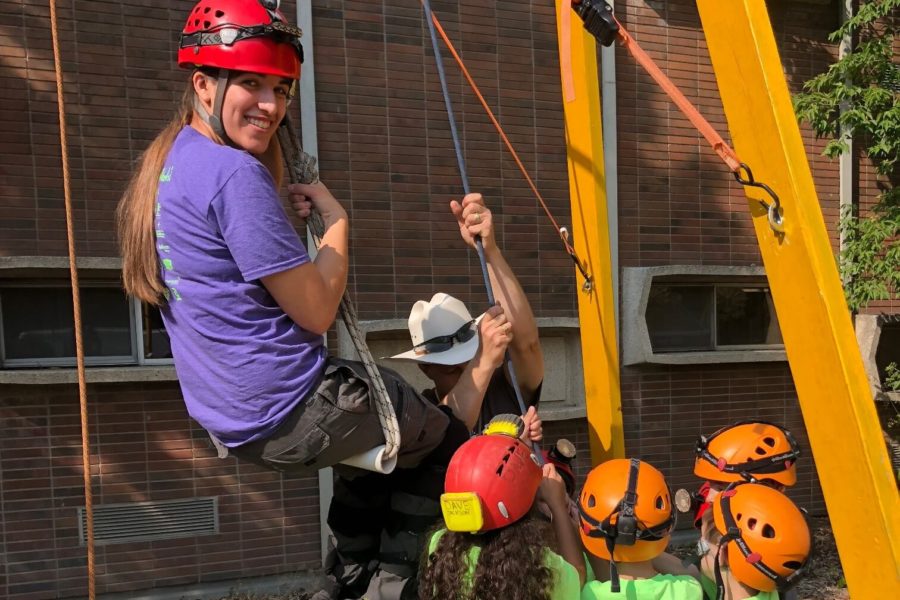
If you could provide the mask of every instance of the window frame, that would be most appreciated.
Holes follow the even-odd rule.
[[[86,367],[132,367],[173,365],[172,358],[146,358],[144,353],[142,312],[143,304],[139,299],[126,296],[131,355],[93,356],[85,356],[84,363]],[[21,369],[61,369],[74,368],[77,363],[77,356],[46,358],[7,358],[7,347],[5,339],[5,320],[2,300],[0,296],[0,370],[10,371]],[[0,289],[60,289],[71,290],[71,283],[56,270],[53,275],[42,273],[34,276],[27,274],[9,277],[7,272],[0,271]],[[84,278],[79,284],[80,289],[110,289],[122,291],[121,286],[117,279],[101,276]]]
[[[626,267],[622,269],[621,319],[621,353],[623,366],[646,364],[703,364],[787,361],[786,351],[783,344],[763,344],[719,345],[716,321],[715,286],[761,287],[770,289],[763,267],[744,267],[685,265],[669,265],[653,267]],[[713,294],[712,327],[713,349],[690,351],[653,351],[646,316],[651,288],[654,282],[682,286],[699,285],[711,287]]]

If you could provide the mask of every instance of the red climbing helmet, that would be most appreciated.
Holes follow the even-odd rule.
[[[542,479],[542,471],[537,459],[529,448],[518,439],[504,434],[490,434],[475,437],[464,443],[454,454],[448,466],[445,481],[445,492],[441,498],[442,510],[447,528],[452,531],[482,532],[501,528],[516,522],[528,513]]]
[[[300,29],[288,24],[283,14],[278,10],[279,0],[200,0],[191,11],[181,35],[178,53],[178,65],[183,68],[192,68],[201,66],[274,75],[299,80],[303,53],[300,38],[302,34]]]

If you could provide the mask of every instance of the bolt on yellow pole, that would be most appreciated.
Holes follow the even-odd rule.
[[[592,464],[625,454],[620,391],[619,365],[616,330],[603,159],[600,92],[595,38],[585,31],[577,15],[571,15],[571,31],[568,37],[575,94],[573,99],[563,98],[565,121],[572,229],[575,249],[592,281],[586,287],[581,273],[576,269],[578,303],[585,395]],[[562,10],[571,11],[570,2],[556,1],[557,15]],[[560,36],[561,58],[564,52],[564,40]],[[558,24],[558,34],[563,33]]]
[[[766,182],[780,198],[783,209],[783,233],[775,233],[760,201],[768,198],[757,188],[745,188],[808,435],[851,597],[855,599],[900,598],[900,501],[837,269],[764,0],[697,0],[697,4],[735,150],[751,168],[757,181]]]

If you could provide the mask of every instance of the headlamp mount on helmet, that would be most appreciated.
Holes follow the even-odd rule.
[[[270,38],[279,43],[289,44],[297,51],[301,64],[304,60],[304,54],[301,42],[302,30],[296,27],[279,20],[274,20],[270,23],[248,26],[244,26],[232,24],[221,24],[212,29],[181,35],[180,42],[180,48],[193,48],[196,54],[202,46],[215,46],[219,45],[230,46],[240,41],[260,37]]]

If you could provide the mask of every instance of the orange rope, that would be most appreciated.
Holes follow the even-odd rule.
[[[95,600],[95,564],[90,455],[88,429],[87,401],[79,287],[75,253],[69,168],[66,129],[63,82],[57,23],[56,0],[49,0],[52,40],[57,92],[61,150],[70,276],[72,287],[73,311],[81,422],[83,476],[84,480],[87,545],[89,600]]]
[[[575,261],[585,278],[589,279],[585,271],[585,267],[577,257],[574,249],[569,242],[566,229],[560,226],[551,213],[545,201],[494,114],[490,108],[451,41],[445,32],[436,14],[432,13],[432,19],[436,29],[454,58],[474,93],[478,99],[517,165],[557,232],[565,247],[567,252]]]

